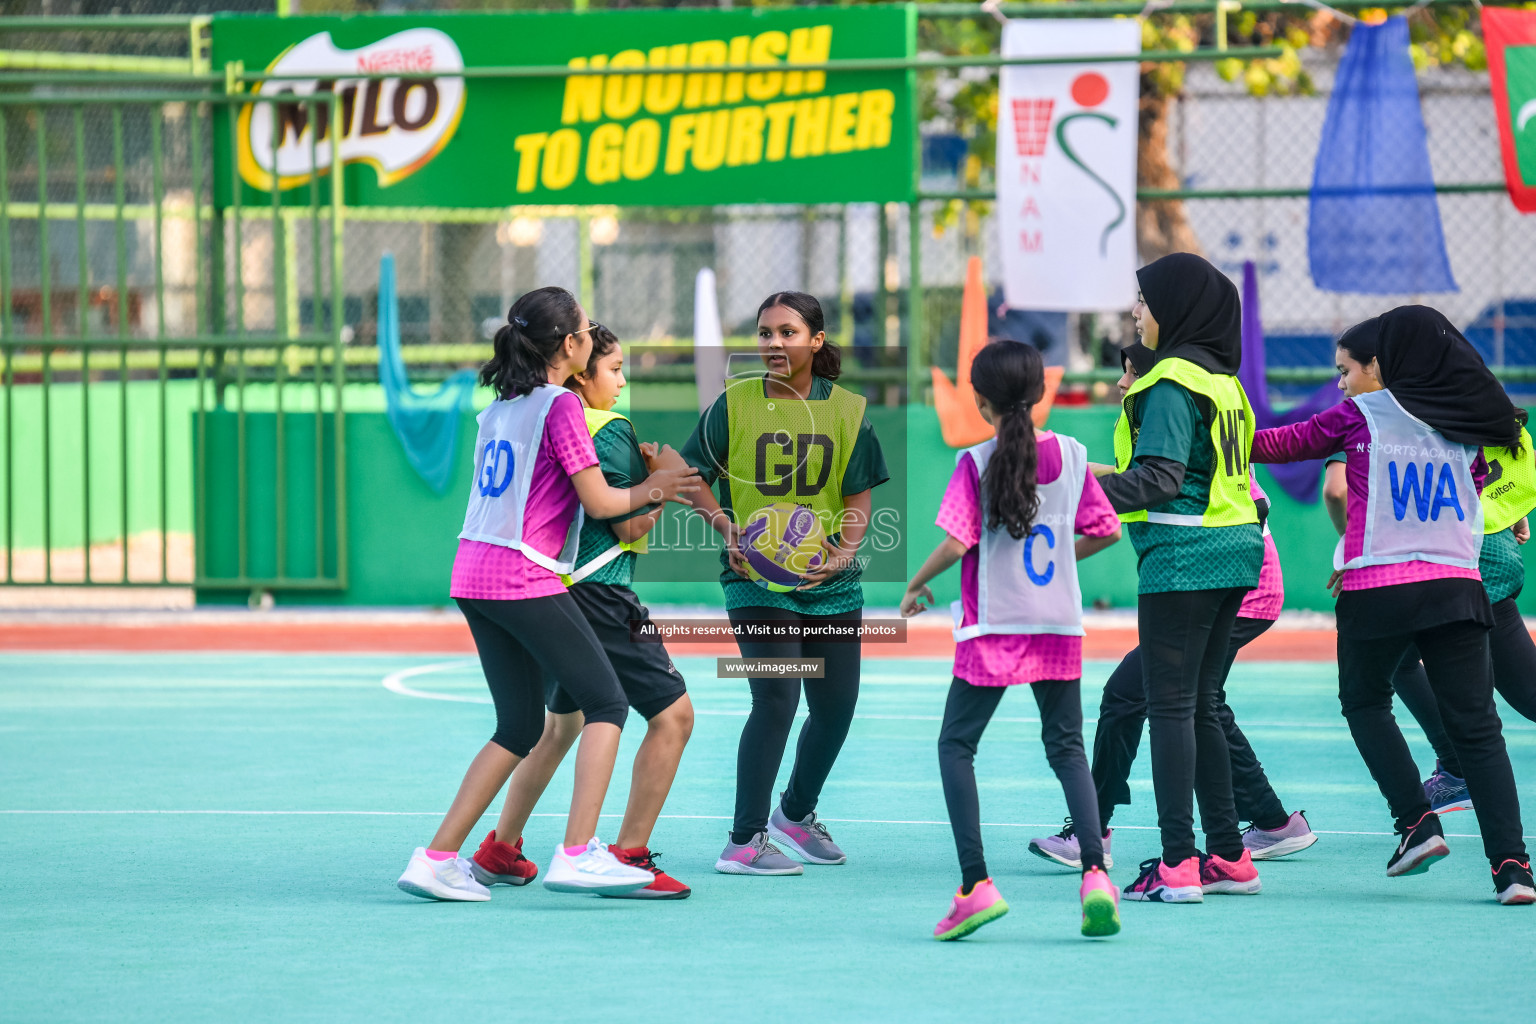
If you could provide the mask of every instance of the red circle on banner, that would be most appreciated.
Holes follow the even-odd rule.
[[[1099,73],[1090,71],[1081,74],[1073,80],[1071,87],[1071,95],[1074,101],[1084,107],[1093,107],[1099,105],[1108,97],[1109,85],[1105,77]]]

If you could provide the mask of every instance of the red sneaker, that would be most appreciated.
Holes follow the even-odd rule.
[[[625,849],[610,844],[609,851],[622,863],[651,871],[655,877],[653,882],[644,888],[611,897],[630,899],[684,899],[691,895],[691,889],[655,866],[655,858],[660,855],[644,847]]]
[[[538,872],[537,865],[522,854],[523,838],[519,837],[515,846],[497,840],[494,829],[486,838],[471,859],[471,869],[476,879],[483,885],[505,884],[515,886],[526,885],[534,879]]]

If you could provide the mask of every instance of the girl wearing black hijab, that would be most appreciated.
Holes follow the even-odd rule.
[[[1256,462],[1283,462],[1346,453],[1347,507],[1337,619],[1341,706],[1356,745],[1391,809],[1401,841],[1387,863],[1389,877],[1419,873],[1450,852],[1405,741],[1391,713],[1392,676],[1411,645],[1417,648],[1474,803],[1499,903],[1536,903],[1536,892],[1522,835],[1517,792],[1492,694],[1488,633],[1495,620],[1478,571],[1485,515],[1477,493],[1488,474],[1482,447],[1520,449],[1521,436],[1515,408],[1476,351],[1439,311],[1404,305],[1354,327],[1345,338],[1375,337],[1375,368],[1384,389],[1359,394],[1299,424],[1258,432],[1252,451]]]
[[[1251,408],[1236,376],[1241,356],[1239,296],[1233,283],[1202,257],[1180,252],[1138,270],[1139,296],[1133,312],[1144,346],[1156,352],[1157,362],[1128,389],[1115,436],[1116,472],[1100,466],[1102,489],[1124,522],[1138,554],[1138,622],[1162,856],[1143,863],[1140,877],[1124,891],[1127,899],[1163,902],[1199,902],[1205,892],[1256,893],[1261,883],[1238,829],[1227,743],[1218,711],[1233,627],[1244,595],[1259,584],[1264,548],[1257,508],[1249,489],[1249,452],[1254,428]],[[1200,856],[1193,830],[1194,797],[1199,801],[1208,852]]]
[[[1142,653],[1138,646],[1126,655],[1107,680],[1100,704],[1092,751],[1091,773],[1097,797],[1103,848],[1108,852],[1111,841],[1109,822],[1117,805],[1132,802],[1128,781],[1148,714]],[[1242,834],[1243,844],[1254,860],[1275,859],[1305,850],[1318,840],[1301,810],[1288,813],[1226,702],[1223,689],[1216,706],[1229,749],[1234,804],[1238,818],[1252,823]],[[1223,675],[1224,681],[1240,649],[1271,628],[1283,606],[1284,588],[1278,552],[1265,527],[1263,564],[1259,586],[1245,597],[1234,622]],[[1061,833],[1032,839],[1028,847],[1035,855],[1075,868],[1080,866],[1080,845],[1075,821],[1069,817]],[[1125,373],[1118,383],[1122,398],[1139,378],[1151,372],[1158,355],[1138,342],[1120,352]],[[1268,515],[1268,500],[1256,481],[1249,482],[1262,519]]]

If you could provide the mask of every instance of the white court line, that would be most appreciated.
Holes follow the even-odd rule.
[[[203,815],[226,816],[415,816],[441,817],[444,812],[434,811],[310,810],[214,810],[189,809],[123,810],[0,809],[0,815],[75,816],[120,815]],[[950,827],[949,821],[918,819],[867,819],[822,817],[821,821],[842,824],[855,824]],[[982,822],[983,827],[996,828],[1059,829],[1061,823]],[[675,820],[730,821],[730,815],[710,815],[660,814],[660,820]],[[1387,832],[1314,829],[1315,834],[1378,837],[1389,837],[1397,834]],[[1158,831],[1158,826],[1115,825],[1116,830],[1131,831]],[[545,812],[531,814],[535,818],[566,818],[562,813]],[[1448,838],[1479,839],[1479,834],[1445,833]],[[621,818],[620,812],[599,815],[603,818]],[[1523,839],[1536,839],[1536,835],[1524,835]]]
[[[490,705],[494,702],[487,696],[455,695],[416,689],[404,684],[408,679],[457,668],[478,667],[478,659],[456,659],[396,671],[385,675],[381,681],[384,688],[399,695],[416,698],[485,705]],[[1242,725],[1246,730],[1265,729],[1318,729],[1332,731],[1348,731],[1347,722],[1331,719],[1324,721],[1244,721]],[[853,717],[857,720],[942,722],[944,717],[936,715],[862,714],[856,713]],[[695,707],[695,715],[746,717],[748,709],[704,709]],[[997,723],[1040,724],[1040,719],[1028,717],[997,716],[990,720]],[[1536,727],[1505,723],[1505,732],[1536,732]],[[1417,732],[1423,731],[1411,720],[1399,726]],[[1085,717],[1085,724],[1096,724],[1097,718]],[[800,711],[797,717],[804,717],[808,712]]]

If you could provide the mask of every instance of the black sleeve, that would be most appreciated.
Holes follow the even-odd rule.
[[[1146,456],[1137,459],[1136,463],[1126,472],[1099,477],[1102,490],[1116,512],[1123,513],[1148,509],[1169,501],[1178,495],[1187,469],[1183,463],[1158,456]]]

